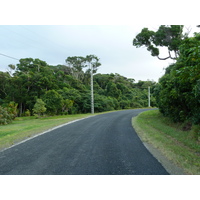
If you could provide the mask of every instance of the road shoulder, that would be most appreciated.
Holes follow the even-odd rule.
[[[157,149],[152,145],[150,143],[144,142],[143,143],[144,145],[149,151],[162,165],[168,172],[171,175],[186,175],[186,173],[179,167],[175,165],[169,160]],[[141,137],[140,138],[142,141]]]
[[[186,175],[186,171],[185,173],[184,170],[177,166],[168,159],[156,148],[151,144],[145,141],[144,140],[141,135],[140,132],[142,130],[140,130],[136,127],[134,125],[135,116],[132,120],[132,124],[135,130],[135,131],[140,139],[143,143],[144,145],[151,154],[157,159],[168,172],[171,175]]]

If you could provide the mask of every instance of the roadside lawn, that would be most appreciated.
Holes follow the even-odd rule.
[[[0,128],[0,150],[1,150],[21,141],[28,138],[45,131],[59,125],[63,124],[79,119],[85,118],[93,115],[91,114],[77,114],[75,115],[68,115],[58,116],[48,117],[44,117],[37,119],[33,116],[34,117],[17,117],[11,124],[5,125],[1,125]]]
[[[177,166],[184,170],[185,174],[200,175],[200,143],[195,136],[194,129],[187,131],[183,131],[183,124],[177,124],[173,123],[167,118],[162,116],[159,110],[150,110],[140,114],[132,120],[132,124],[142,141],[150,144],[161,152],[167,159],[171,161]]]

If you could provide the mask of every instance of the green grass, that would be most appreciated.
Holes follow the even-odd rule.
[[[38,119],[34,117],[19,117],[14,120],[11,124],[5,125],[0,126],[0,149],[4,149],[29,137],[30,137],[59,125],[75,120],[83,118],[93,115],[89,114],[77,114],[75,115],[56,116],[50,117],[46,117]]]
[[[143,141],[152,144],[156,148],[160,150],[165,156],[175,164],[181,168],[188,174],[200,174],[200,142],[194,136],[193,130],[189,131],[183,131],[182,128],[183,125],[179,124],[175,124],[171,122],[168,118],[162,116],[162,114],[157,110],[150,110],[152,111],[147,111],[140,114],[137,117],[133,118],[133,125],[136,131],[142,140]]]

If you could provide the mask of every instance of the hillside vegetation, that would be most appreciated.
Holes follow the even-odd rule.
[[[99,112],[131,108],[148,107],[148,93],[147,89],[150,85],[153,91],[156,84],[154,81],[140,81],[137,83],[132,79],[127,78],[118,74],[103,74],[97,73],[98,68],[101,64],[96,56],[90,55],[85,57],[68,57],[66,60],[66,65],[62,65],[52,66],[39,59],[28,58],[20,59],[19,63],[15,66],[9,64],[10,70],[9,72],[0,72],[0,108],[4,114],[0,116],[0,124],[6,124],[11,122],[14,117],[19,116],[29,116],[36,115],[36,117],[40,117],[43,115],[52,115],[86,113],[90,113],[91,109],[91,91],[90,87],[91,67],[92,65],[94,75],[93,79],[94,87],[94,108],[95,112]],[[152,95],[151,103],[152,107],[156,105],[155,99]]]

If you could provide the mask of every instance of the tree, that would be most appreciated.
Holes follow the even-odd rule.
[[[97,72],[98,67],[102,65],[101,64],[99,61],[100,60],[97,56],[93,55],[87,55],[85,59],[86,62],[86,66],[90,67],[88,69],[91,73],[91,66],[93,70],[92,72],[93,74]]]
[[[62,104],[63,100],[62,96],[56,91],[54,90],[50,90],[45,93],[45,94],[42,98],[42,99],[46,104],[47,112],[50,114],[54,115],[60,113],[58,112],[62,110]]]
[[[61,90],[56,91],[62,96],[63,100],[68,100],[74,103],[73,104],[71,107],[70,106],[67,112],[70,113],[74,113],[72,114],[78,113],[81,109],[82,102],[83,100],[83,96],[80,91],[81,90],[78,90],[74,88],[66,88],[66,87]]]
[[[9,73],[7,72],[0,72],[0,99],[4,99],[8,96],[10,87],[9,81],[11,80],[11,77]]]
[[[11,108],[15,108],[19,116],[25,116],[34,114],[33,110],[36,103],[36,99],[42,99],[45,104],[46,109],[46,113],[51,115],[67,113],[71,114],[84,113],[89,112],[91,108],[91,87],[90,83],[94,83],[94,107],[97,112],[132,107],[143,107],[147,105],[147,91],[142,87],[150,84],[153,91],[152,85],[147,81],[139,83],[134,83],[134,79],[129,79],[120,75],[115,73],[107,74],[95,74],[101,64],[98,57],[94,55],[88,55],[85,57],[68,57],[67,61],[69,66],[60,65],[54,66],[50,66],[44,61],[37,59],[30,58],[20,59],[20,60],[15,71],[12,75],[7,72],[0,72],[0,105],[8,106],[9,102],[14,101],[16,104]],[[81,72],[75,75],[74,72]],[[94,76],[94,81],[91,80]],[[72,67],[74,71],[72,73]]]
[[[74,102],[73,101],[68,99],[64,99],[62,102],[62,112],[64,113],[68,113],[69,109],[71,109],[73,105]]]
[[[107,96],[114,97],[117,99],[121,96],[121,91],[117,88],[116,84],[110,81],[109,81],[107,85],[107,87],[106,92]]]
[[[20,59],[19,62],[19,64],[17,64],[17,69],[15,69],[19,72],[20,71],[26,73],[31,71],[34,72],[39,72],[43,70],[44,68],[48,66],[46,62],[39,59],[27,58],[23,58],[25,59]]]
[[[180,55],[176,63],[168,67],[164,76],[160,78],[159,83],[156,89],[157,99],[160,111],[166,116],[170,117],[173,121],[177,122],[181,122],[188,121],[191,123],[197,124],[200,123],[200,100],[199,102],[200,94],[199,96],[200,86],[200,34],[195,32],[194,37],[184,39],[182,43],[179,48],[180,52]]]
[[[33,113],[38,117],[42,116],[40,115],[46,112],[46,109],[45,104],[42,99],[37,99],[35,104],[33,108]]]
[[[68,66],[70,67],[71,71],[71,75],[75,78],[79,80],[83,80],[84,76],[83,68],[85,67],[85,62],[86,62],[84,57],[80,56],[72,56],[74,57],[69,57],[65,60]]]
[[[24,75],[20,75],[22,76],[15,76],[10,79],[9,83],[10,85],[9,94],[7,98],[7,101],[13,101],[17,103],[18,105],[19,112],[19,116],[23,115],[22,114],[26,109],[26,102],[29,98],[30,97],[27,91],[26,85],[27,83],[27,81]]]
[[[146,47],[148,51],[150,51],[152,56],[156,56],[157,58],[161,60],[172,59],[176,60],[178,58],[179,54],[179,46],[181,45],[182,41],[186,36],[183,35],[183,25],[171,25],[169,26],[161,25],[157,31],[156,32],[152,31],[147,28],[143,28],[141,32],[133,39],[133,46],[140,47],[144,46]],[[160,58],[159,56],[160,52],[158,47],[166,47],[168,50],[168,56],[164,58]],[[170,54],[173,52],[174,53],[174,57]]]

